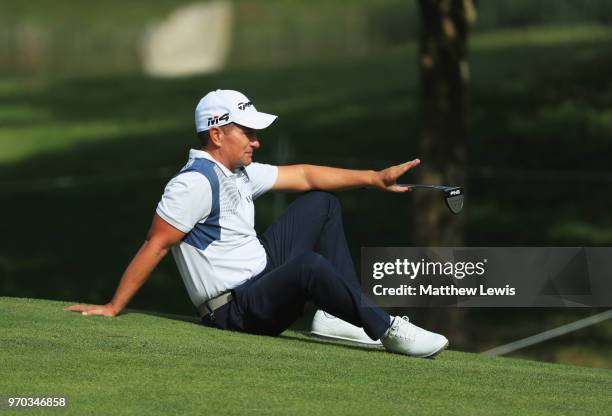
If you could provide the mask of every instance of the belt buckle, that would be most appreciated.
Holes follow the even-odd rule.
[[[210,320],[213,321],[215,320],[215,311],[208,305],[208,301],[206,304],[206,306],[209,311]]]

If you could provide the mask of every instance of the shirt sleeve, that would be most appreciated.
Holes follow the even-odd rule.
[[[210,184],[207,178],[198,172],[187,172],[178,175],[169,181],[160,200],[157,207],[156,212],[162,219],[181,231],[187,234],[198,223],[204,221],[210,213],[212,206],[212,192]]]
[[[269,191],[275,183],[278,175],[278,167],[273,165],[257,163],[255,162],[245,167],[249,180],[253,197],[255,199]]]

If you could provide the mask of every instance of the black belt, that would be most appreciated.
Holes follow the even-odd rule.
[[[209,315],[212,318],[214,318],[214,311],[227,304],[233,300],[233,296],[231,290],[220,295],[205,302],[198,306],[198,310],[201,317],[203,318]]]

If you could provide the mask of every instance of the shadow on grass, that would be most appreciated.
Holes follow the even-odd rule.
[[[374,351],[384,351],[383,347],[361,345],[357,343],[353,343],[349,341],[327,339],[311,335],[309,331],[300,330],[293,327],[289,329],[300,334],[299,336],[289,335],[285,332],[279,336],[274,338],[290,340],[299,342],[303,342],[315,344],[323,344],[337,347],[369,352]],[[201,322],[200,318],[196,316],[183,315],[132,309],[130,308],[122,312],[120,315],[139,314],[157,317],[172,320],[200,325],[204,326]],[[254,336],[261,336],[263,335],[258,335],[250,334]]]
[[[121,312],[120,316],[132,314],[138,314],[157,317],[172,320],[189,323],[200,325],[202,325],[199,317],[195,315],[192,316],[188,315],[173,314],[169,313],[149,311],[147,310],[138,310],[130,308]]]
[[[300,331],[300,335],[298,336],[282,334],[280,338],[286,339],[314,344],[327,345],[336,347],[368,352],[376,352],[385,351],[384,347],[380,346],[369,346],[348,341],[329,339],[312,335],[308,332],[304,331]]]

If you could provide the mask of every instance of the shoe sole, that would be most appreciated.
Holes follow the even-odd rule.
[[[444,350],[449,346],[449,341],[447,341],[443,346],[436,351],[430,354],[422,356],[418,356],[418,358],[433,358]]]
[[[311,331],[311,335],[314,335],[321,338],[328,339],[332,339],[346,341],[354,343],[363,345],[376,346],[383,346],[381,342],[379,341],[365,341],[359,340],[352,338],[342,337],[338,336],[334,336],[314,331]]]

